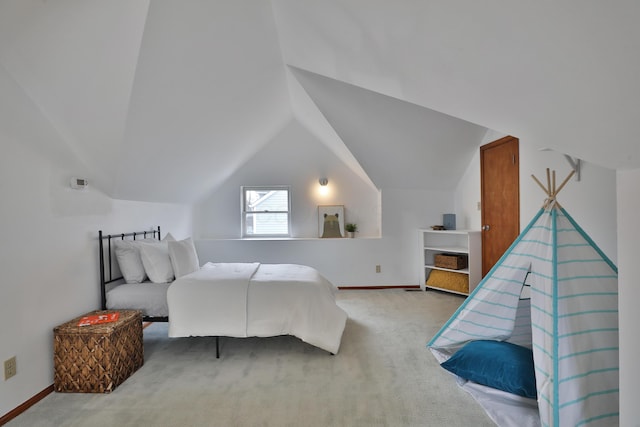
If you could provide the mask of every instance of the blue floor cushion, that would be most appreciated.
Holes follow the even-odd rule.
[[[449,359],[441,364],[443,368],[465,379],[494,388],[529,398],[536,398],[535,370],[532,351],[527,348],[506,342],[486,340],[468,342],[464,347],[459,350]]]

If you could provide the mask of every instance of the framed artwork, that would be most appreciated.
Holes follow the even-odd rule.
[[[340,238],[345,236],[344,227],[344,205],[322,205],[318,207],[318,223],[319,237],[324,238]]]

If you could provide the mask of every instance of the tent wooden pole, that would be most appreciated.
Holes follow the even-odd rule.
[[[544,203],[543,206],[545,209],[549,207],[551,203],[555,203],[556,206],[561,207],[559,203],[556,198],[558,194],[568,182],[575,173],[577,173],[573,169],[560,185],[559,187],[556,187],[556,171],[551,172],[549,168],[546,169],[547,177],[547,184],[546,188],[533,174],[531,176],[533,179],[547,195],[547,198]]]
[[[556,194],[560,192],[560,191],[567,183],[572,176],[576,173],[575,170],[572,170],[568,176],[567,176],[558,189],[557,188]]]
[[[547,196],[551,196],[550,195],[548,191],[540,181],[532,174],[531,176],[533,179],[547,195]]]

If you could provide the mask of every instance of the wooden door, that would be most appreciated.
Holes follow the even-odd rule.
[[[519,218],[519,140],[511,135],[480,147],[481,175],[482,260],[482,276],[484,277],[517,237],[520,231]]]

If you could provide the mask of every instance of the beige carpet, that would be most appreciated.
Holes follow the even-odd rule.
[[[475,400],[456,385],[454,378],[440,367],[425,345],[462,302],[462,297],[442,293],[393,290],[340,290],[337,301],[349,315],[340,351],[334,356],[291,337],[234,339],[226,338],[221,341],[221,359],[215,359],[215,340],[210,338],[168,339],[166,324],[155,323],[145,330],[145,365],[111,394],[52,394],[9,423],[8,427],[30,426],[133,426],[390,426],[494,426]]]

